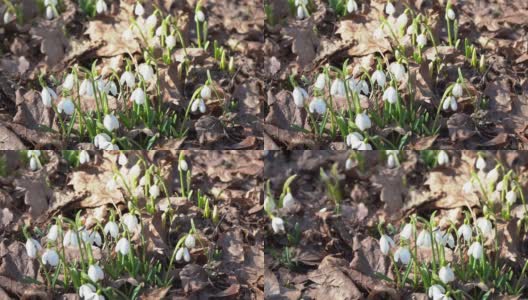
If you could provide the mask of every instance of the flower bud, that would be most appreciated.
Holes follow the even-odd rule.
[[[39,242],[36,240],[32,238],[29,238],[26,242],[25,246],[28,257],[32,258],[36,258],[38,251],[42,249],[42,248]]]
[[[380,239],[379,243],[381,252],[385,255],[387,255],[389,252],[390,248],[394,246],[395,244],[393,240],[388,235],[384,234],[383,234]]]
[[[275,233],[280,233],[285,231],[284,222],[282,218],[278,217],[272,217],[272,228]]]
[[[185,240],[185,244],[186,248],[191,249],[195,247],[196,241],[194,235],[190,234],[188,234]]]
[[[452,90],[452,95],[455,97],[461,97],[463,94],[463,89],[461,84],[457,83],[455,83]]]

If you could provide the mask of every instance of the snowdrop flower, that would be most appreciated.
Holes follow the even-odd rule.
[[[42,101],[45,107],[51,107],[52,103],[52,100],[56,100],[58,97],[56,93],[52,89],[48,87],[44,87],[42,90],[41,95]]]
[[[265,211],[270,212],[274,211],[276,209],[276,205],[274,201],[268,196],[266,196],[264,200],[264,205]]]
[[[198,22],[204,22],[205,20],[205,15],[202,10],[198,10],[197,12],[196,10],[195,17],[195,21]]]
[[[346,96],[345,84],[344,84],[343,80],[339,79],[335,79],[332,84],[331,87],[331,92],[330,90],[331,95],[336,96]]]
[[[134,101],[137,105],[141,105],[145,103],[146,101],[146,95],[142,88],[137,87],[133,92],[132,92],[130,101],[131,100]]]
[[[51,249],[48,249],[43,253],[42,258],[42,263],[45,265],[49,264],[50,266],[55,267],[59,264],[59,256],[55,250]]]
[[[305,18],[306,16],[304,9],[302,6],[298,6],[297,9],[296,18],[299,20],[301,20]]]
[[[151,65],[150,65],[146,63],[139,64],[138,71],[145,81],[149,81],[153,79],[154,77],[154,71]]]
[[[353,149],[357,149],[360,145],[364,138],[360,133],[354,132],[349,134],[348,133],[346,140],[347,145]]]
[[[469,247],[468,251],[468,255],[470,255],[474,257],[472,258],[479,259],[483,257],[484,250],[483,252],[483,247],[479,242],[475,242]]]
[[[182,259],[186,261],[186,262],[190,262],[191,259],[189,251],[186,247],[183,247],[179,249],[176,254],[176,261],[181,261]]]
[[[391,2],[387,2],[387,3],[385,7],[385,13],[388,15],[393,15],[395,12],[395,8],[394,6]]]
[[[355,120],[355,124],[358,128],[359,130],[364,131],[367,129],[371,128],[371,121],[366,112],[362,112],[362,113],[356,115]]]
[[[369,92],[369,87],[366,81],[361,79],[357,85],[357,89],[359,89],[359,92],[363,93],[365,95],[369,95],[370,91]]]
[[[168,36],[167,36],[165,41],[166,45],[169,50],[173,49],[176,45],[176,37],[174,35],[170,35]]]
[[[119,81],[121,85],[125,84],[131,89],[135,87],[135,78],[132,72],[128,71],[125,71],[121,76]]]
[[[80,97],[81,96],[93,97],[94,95],[94,91],[92,82],[88,79],[84,79],[81,83],[79,90]]]
[[[422,230],[419,234],[417,238],[417,245],[420,247],[426,248],[430,248],[431,246],[431,237],[430,233],[426,230]]]
[[[499,173],[497,168],[493,168],[495,169],[490,170],[486,175],[485,179],[488,184],[493,184],[497,181],[499,177]]]
[[[133,232],[137,229],[139,228],[139,224],[138,220],[136,216],[129,213],[125,214],[123,217],[122,223],[123,222],[127,228],[129,232]]]
[[[186,248],[191,249],[195,247],[196,243],[196,241],[194,235],[190,234],[189,234],[186,236],[185,243]]]
[[[353,163],[352,159],[348,158],[345,163],[345,168],[347,171],[352,169],[353,167]],[[348,135],[347,137],[347,142],[348,140]]]
[[[405,68],[402,64],[395,62],[394,62],[390,64],[388,70],[389,68],[390,73],[394,76],[397,81],[401,81],[404,79],[405,73],[406,72]]]
[[[467,224],[463,224],[458,228],[457,233],[458,237],[460,237],[462,236],[465,242],[467,242],[471,241],[472,235],[472,231],[471,227]]]
[[[26,242],[25,246],[28,257],[32,258],[36,258],[38,251],[42,249],[42,248],[39,242],[36,240],[32,238],[29,238]]]
[[[145,23],[146,27],[150,30],[156,27],[158,21],[156,16],[153,12],[146,20]]]
[[[105,133],[100,133],[94,137],[94,145],[99,149],[106,149],[111,142],[111,139],[109,135]]]
[[[150,185],[149,191],[149,195],[153,198],[155,199],[156,198],[160,195],[160,187],[159,189],[158,185],[152,185],[151,187]]]
[[[108,95],[111,94],[109,95],[117,96],[118,92],[117,91],[117,86],[115,82],[114,81],[110,81],[108,82],[107,82],[104,88],[104,92]]]
[[[86,150],[82,150],[79,154],[79,162],[80,164],[84,164],[90,162],[90,156],[89,154]]]
[[[90,265],[88,271],[88,276],[93,282],[97,282],[104,279],[104,273],[100,266],[96,265]]]
[[[64,236],[63,241],[63,246],[67,247],[68,246],[77,247],[79,244],[78,238],[76,232],[75,234],[72,230],[68,230]]]
[[[391,247],[394,247],[395,244],[393,240],[388,236],[389,235],[383,234],[380,239],[379,242],[381,252],[385,255],[387,255],[388,254]]]
[[[508,183],[505,183],[505,181],[499,181],[499,182],[496,187],[496,191],[500,191],[499,192],[504,190],[508,188]],[[503,186],[506,185],[506,187]]]
[[[139,16],[143,16],[145,12],[143,5],[139,2],[138,1],[134,9],[134,11],[135,15],[139,17]]]
[[[134,179],[138,178],[140,176],[141,172],[141,167],[137,162],[131,169],[130,167],[129,174],[129,178]]]
[[[448,9],[447,14],[448,19],[453,20],[456,18],[456,15],[453,9],[449,8],[451,9]]]
[[[118,163],[120,166],[124,166],[128,163],[128,159],[125,154],[121,153],[120,154],[118,158]]]
[[[53,8],[51,6],[47,6],[46,9],[46,18],[49,20],[53,19],[55,15],[54,12]]]
[[[305,107],[304,106],[305,99],[309,98],[309,96],[306,90],[298,86],[294,88],[293,93],[292,93],[295,105],[299,108]]]
[[[399,163],[398,160],[397,155],[393,154],[389,154],[387,158],[387,167],[391,169],[395,167],[400,164]]]
[[[326,82],[326,75],[324,73],[320,73],[318,76],[314,85],[314,89],[315,88],[319,90],[323,90],[325,88]]]
[[[459,96],[460,98],[463,94],[463,89],[461,84],[457,83],[455,83],[454,87],[453,85],[452,94],[453,96],[458,98]]]
[[[278,217],[272,217],[272,227],[274,232],[277,233],[283,232],[285,231],[284,222],[282,218]]]
[[[119,233],[119,229],[117,223],[113,221],[109,221],[104,227],[103,232],[105,235],[111,234],[109,235],[114,239],[118,237]]]
[[[435,232],[435,239],[437,243],[443,246],[445,246],[447,245],[451,248],[455,247],[454,246],[454,238],[452,234],[444,233],[438,230],[436,231]]]
[[[384,87],[386,83],[386,77],[385,73],[381,70],[376,70],[372,75],[371,79],[372,81],[377,83],[379,87]]]
[[[186,160],[183,159],[179,161],[179,166],[178,166],[180,171],[186,172],[188,169],[188,165],[186,161]]]
[[[401,262],[401,263],[406,265],[410,262],[411,258],[411,254],[408,248],[406,247],[399,247],[394,254],[394,260],[397,262]]]
[[[486,162],[484,158],[480,156],[479,155],[476,161],[476,168],[481,171],[483,171],[486,167]]]
[[[191,107],[191,112],[195,113],[199,111],[202,113],[205,113],[206,111],[206,106],[205,101],[201,98],[197,98],[193,100]]]
[[[449,157],[447,153],[445,151],[441,150],[438,153],[437,157],[437,161],[439,165],[447,165],[449,162]]]
[[[364,141],[360,141],[359,146],[358,144],[357,150],[364,151],[369,151],[373,149],[371,145],[363,140]]]
[[[112,114],[106,114],[103,120],[103,124],[106,129],[107,130],[111,132],[119,128],[119,122],[117,118]]]
[[[102,238],[99,232],[97,231],[92,231],[89,235],[89,237],[90,243],[94,244],[99,247],[102,246]]]
[[[81,298],[88,299],[92,300],[94,296],[96,291],[96,287],[93,285],[89,283],[85,284],[83,284],[79,289],[79,297]]]
[[[201,90],[200,95],[202,98],[206,100],[211,98],[212,94],[212,90],[211,89],[208,85],[204,85]]]
[[[62,86],[63,90],[65,90],[69,91],[73,89],[74,85],[74,75],[70,73],[70,74],[67,75],[64,81]]]
[[[30,164],[29,162],[30,168],[30,170],[35,171],[40,168],[39,167],[40,163],[38,162],[37,158],[33,157],[30,158]]]
[[[511,190],[506,193],[506,199],[508,204],[511,205],[515,203],[517,199],[517,195],[515,191]]]
[[[451,96],[448,96],[444,101],[442,105],[443,110],[446,111],[448,111],[450,107],[452,109],[450,110],[456,111],[458,107],[458,104],[455,97]]]
[[[477,226],[485,237],[489,237],[491,235],[493,228],[491,221],[483,217],[481,217],[477,219],[476,224]]]
[[[16,15],[12,13],[9,9],[7,9],[4,14],[3,18],[4,24],[7,24],[15,20],[16,19]]]
[[[289,192],[284,196],[283,201],[283,207],[287,209],[291,209],[294,205],[295,204],[295,200],[290,192]]]
[[[115,251],[121,253],[123,256],[128,254],[130,251],[130,243],[127,238],[122,237],[117,243],[115,249]]]
[[[353,0],[348,0],[347,3],[347,9],[348,13],[351,13],[358,10],[358,6],[356,2]]]
[[[326,109],[326,102],[321,98],[314,98],[309,105],[309,109],[310,113],[317,113],[321,115],[325,113]]]
[[[400,239],[406,240],[410,240],[413,235],[414,235],[415,229],[411,223],[407,223],[403,228],[401,232],[400,233]]]
[[[398,28],[402,28],[406,26],[408,22],[408,17],[405,12],[398,17],[396,21],[396,25]]]
[[[102,14],[107,12],[108,8],[106,2],[103,0],[98,0],[96,3],[96,10],[98,14]]]
[[[427,43],[427,37],[423,33],[419,35],[418,35],[416,39],[417,45],[421,48],[423,48]]]
[[[441,295],[443,296],[445,292],[446,292],[444,287],[442,285],[436,284],[429,287],[428,291],[428,295],[430,298],[437,299],[437,297]]]
[[[59,229],[57,225],[52,225],[49,230],[48,234],[47,235],[47,240],[52,241],[56,241],[58,237]]]
[[[452,270],[449,266],[445,266],[441,268],[439,272],[439,277],[441,281],[445,284],[447,284],[455,280],[455,276]]]
[[[397,90],[394,87],[390,86],[384,91],[384,93],[382,99],[389,102],[389,103],[393,104],[397,102],[398,98]]]
[[[71,99],[67,98],[62,100],[61,100],[57,106],[57,109],[59,113],[60,113],[64,112],[65,114],[70,116],[73,115],[73,114],[75,110],[75,106]]]
[[[44,3],[45,6],[57,6],[58,4],[58,0],[45,0]]]
[[[470,181],[468,181],[463,185],[463,189],[464,193],[471,194],[469,193],[473,193],[473,184],[470,179]]]

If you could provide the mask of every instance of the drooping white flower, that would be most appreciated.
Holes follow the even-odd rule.
[[[404,11],[396,20],[396,26],[399,28],[403,28],[407,25],[408,21],[408,17],[406,13]]]
[[[442,109],[445,111],[447,111],[451,108],[452,111],[456,111],[458,107],[458,104],[456,98],[452,96],[448,96],[444,101],[442,105]]]
[[[131,95],[131,96],[130,100],[134,101],[137,105],[143,105],[146,101],[146,95],[144,91],[140,88],[139,87],[135,89]]]
[[[143,5],[139,2],[137,2],[136,6],[135,4],[134,12],[136,16],[143,16],[145,12]]]
[[[195,17],[195,21],[198,22],[204,22],[205,20],[205,15],[202,10],[198,10],[197,12],[196,10]]]
[[[59,227],[56,225],[52,225],[49,230],[47,236],[47,240],[52,241],[56,241],[58,237],[59,231]]]
[[[41,95],[42,101],[45,107],[51,107],[52,105],[52,101],[57,99],[58,97],[54,90],[48,87],[44,87],[42,90]]]
[[[154,71],[151,65],[146,63],[143,63],[138,66],[138,71],[145,81],[151,81],[154,77]]]
[[[457,231],[457,234],[460,239],[461,235],[466,243],[467,242],[471,241],[472,235],[472,228],[468,224],[464,224],[460,226]]]
[[[278,217],[272,217],[272,228],[275,233],[285,232],[284,222],[282,218]]]
[[[88,276],[93,282],[97,282],[104,279],[104,273],[102,269],[99,265],[90,265],[88,271]]]
[[[104,226],[103,233],[106,235],[110,234],[111,237],[115,239],[116,238],[118,237],[119,233],[119,228],[116,222],[112,221],[110,221]]]
[[[93,285],[89,283],[88,283],[80,286],[79,291],[79,297],[83,299],[90,300],[92,300],[96,294],[96,287]]]
[[[110,95],[117,96],[118,92],[117,90],[117,86],[115,82],[114,81],[111,81],[107,82],[104,88],[104,92],[108,95]]]
[[[372,82],[376,82],[380,87],[384,87],[386,83],[386,77],[385,73],[381,70],[377,70],[372,74],[371,78]]]
[[[362,113],[357,114],[355,118],[355,124],[358,128],[359,130],[364,131],[372,127],[371,121],[366,112],[362,112]]]
[[[195,113],[199,111],[202,113],[205,113],[206,111],[206,106],[205,101],[201,98],[198,98],[194,99],[191,105],[191,112]]]
[[[191,249],[193,249],[194,248],[196,244],[196,240],[194,236],[195,235],[189,234],[186,236],[185,243],[186,248]]]
[[[97,0],[96,5],[96,10],[98,14],[102,14],[107,12],[108,8],[108,7],[105,1],[103,0]]]
[[[491,221],[486,218],[482,217],[481,217],[477,219],[476,224],[479,229],[485,237],[489,237],[492,233],[493,229],[493,225],[492,225]]]
[[[358,144],[357,150],[364,151],[369,151],[373,149],[371,145],[364,140],[362,141],[360,141],[359,146]]]
[[[154,184],[155,185],[150,186],[149,190],[149,194],[151,197],[155,199],[155,198],[159,197],[160,193],[160,189],[159,186]]]
[[[395,244],[391,237],[385,234],[383,234],[380,239],[379,242],[381,252],[385,255],[387,255],[388,254],[391,247],[394,247]]]
[[[348,0],[347,3],[347,12],[350,13],[351,13],[358,10],[358,6],[356,2],[357,1],[352,0]]]
[[[463,89],[461,84],[457,83],[455,83],[452,90],[452,95],[457,98],[462,96],[463,94]]]
[[[283,200],[283,207],[287,209],[291,209],[294,205],[295,204],[295,200],[291,193],[288,192],[284,197]]]
[[[202,98],[206,100],[211,98],[212,94],[212,90],[211,89],[208,85],[204,85],[201,90],[200,95]]]
[[[177,41],[175,36],[174,35],[171,35],[167,36],[165,41],[166,45],[169,50],[173,49],[176,45]]]
[[[129,232],[133,232],[137,230],[139,227],[139,223],[137,218],[135,215],[128,213],[124,215],[122,221],[125,225]]]
[[[300,108],[304,107],[305,99],[307,99],[309,96],[306,90],[300,87],[296,86],[293,91],[292,93],[295,105],[299,108]]]
[[[426,248],[430,248],[431,246],[431,237],[430,233],[426,230],[422,230],[419,234],[417,238],[417,244],[419,247]]]
[[[394,87],[390,86],[384,91],[384,93],[382,99],[392,104],[396,103],[398,99],[398,95],[397,91]]]
[[[112,114],[106,114],[103,120],[103,124],[106,129],[111,132],[119,128],[119,122],[117,118]]]
[[[385,7],[385,13],[388,15],[393,15],[395,12],[396,11],[394,6],[391,2],[387,2],[386,6]]]
[[[179,166],[178,164],[179,170],[186,172],[188,169],[188,165],[185,159],[183,159],[179,161]]]
[[[370,92],[369,89],[369,87],[366,81],[364,80],[360,80],[357,85],[358,93],[360,92],[368,96]]]
[[[49,20],[53,19],[55,15],[53,8],[51,6],[47,6],[46,9],[46,18]]]
[[[438,165],[447,165],[449,162],[449,157],[446,151],[440,150],[437,155],[437,159]]]
[[[339,78],[334,80],[331,86],[331,90],[330,91],[332,96],[346,96],[346,91],[344,82],[340,79]]]
[[[360,145],[364,138],[360,133],[354,132],[349,134],[348,133],[346,140],[347,145],[353,149],[357,149]]]
[[[316,113],[321,115],[325,113],[326,111],[326,103],[322,98],[316,97],[318,98],[314,98],[309,105],[309,109],[310,113]]]
[[[430,298],[437,299],[438,296],[443,295],[446,291],[445,289],[442,285],[436,284],[429,287],[428,291],[428,295]]]
[[[63,244],[65,247],[69,246],[73,247],[77,247],[79,244],[78,238],[76,232],[75,234],[72,230],[68,230],[65,234],[63,240]]]
[[[394,260],[397,262],[401,262],[401,263],[406,265],[409,264],[409,263],[411,259],[411,254],[408,248],[406,247],[399,247],[394,254]]]
[[[453,248],[455,243],[453,235],[449,233],[445,233],[440,231],[441,230],[437,230],[434,232],[435,240],[439,245],[444,246],[448,245],[451,248]]]
[[[481,156],[478,156],[477,160],[476,161],[476,168],[481,171],[483,171],[486,167],[486,163],[485,159]]]
[[[326,75],[324,73],[320,73],[318,76],[314,85],[314,89],[315,88],[319,90],[323,90],[325,88],[326,84]]]
[[[66,99],[62,99],[57,106],[57,109],[59,113],[60,113],[64,112],[65,114],[70,116],[73,115],[73,114],[75,110],[75,106],[71,99],[67,98]]]
[[[387,157],[387,167],[391,169],[397,166],[399,163],[396,155],[390,154]]]
[[[301,20],[305,18],[306,16],[304,8],[301,6],[297,6],[296,13],[296,18],[299,20]]]
[[[400,233],[400,239],[406,240],[410,240],[414,234],[415,230],[415,229],[411,223],[406,223]]]
[[[452,270],[449,266],[444,266],[440,269],[439,273],[439,277],[441,281],[445,284],[447,284],[455,280],[455,276]]]
[[[186,247],[182,247],[177,251],[176,256],[176,261],[181,261],[182,259],[187,262],[190,262],[191,259],[189,251]]]
[[[99,247],[102,246],[102,238],[99,232],[97,231],[93,231],[89,234],[89,238],[91,243],[94,244]]]
[[[124,153],[120,153],[119,157],[118,158],[118,163],[120,166],[124,166],[128,163],[128,159]]]
[[[453,9],[449,8],[451,9],[448,9],[447,14],[448,19],[453,20],[456,18],[456,15]]]
[[[26,242],[25,246],[28,257],[32,258],[36,258],[38,251],[42,249],[42,248],[39,242],[36,240],[32,238],[29,238]]]
[[[156,15],[154,14],[156,13],[152,13],[149,17],[148,16],[145,22],[146,27],[150,30],[156,27],[158,20]],[[145,79],[145,80],[149,81],[146,79]]]
[[[345,163],[345,168],[347,171],[352,169],[353,167],[353,162],[351,158],[347,158],[346,162]],[[348,137],[347,135],[347,139],[348,141]]]
[[[48,249],[43,253],[42,258],[42,263],[45,265],[49,265],[53,267],[56,267],[59,263],[60,259],[58,254],[55,250],[51,249]]]
[[[497,168],[495,168],[491,170],[486,174],[485,180],[489,185],[493,184],[498,181],[499,176],[499,172]]]
[[[82,150],[79,154],[79,162],[80,164],[84,164],[90,162],[90,156],[89,154],[86,150]]]
[[[388,69],[389,69],[390,72],[394,77],[397,81],[401,81],[404,79],[406,71],[404,66],[402,64],[395,62],[394,62],[390,64]]]
[[[37,158],[36,157],[32,157],[30,158],[30,162],[29,164],[30,168],[32,171],[36,171],[38,168],[39,170],[40,164]]]
[[[16,18],[16,14],[14,14],[8,9],[7,9],[4,14],[3,18],[4,24],[7,24],[15,20]]]
[[[427,43],[427,39],[426,35],[422,33],[423,34],[418,35],[416,39],[417,45],[421,48],[423,48]]]
[[[131,89],[135,87],[135,78],[132,72],[128,71],[125,71],[121,76],[119,81],[121,85],[125,84]]]
[[[74,85],[74,79],[75,81],[74,75],[70,73],[71,74],[68,74],[64,80],[62,87],[63,90],[69,91],[73,89]]]
[[[517,195],[515,191],[513,190],[511,190],[506,193],[506,199],[508,204],[510,205],[514,204],[517,200]]]
[[[93,83],[88,79],[84,79],[81,83],[79,90],[79,95],[82,96],[92,97],[94,96],[94,92]]]
[[[141,173],[141,166],[137,163],[131,168],[130,168],[129,172],[129,176],[131,179],[135,179],[139,177]]]
[[[94,137],[94,145],[99,149],[106,149],[111,142],[112,140],[110,136],[108,134],[104,133],[100,133]]]
[[[484,250],[482,245],[478,242],[474,242],[469,248],[468,251],[468,255],[471,255],[473,258],[478,259],[482,258],[483,256]]]
[[[130,243],[127,238],[122,237],[117,243],[115,249],[115,251],[120,253],[123,255],[127,255],[130,251]]]

